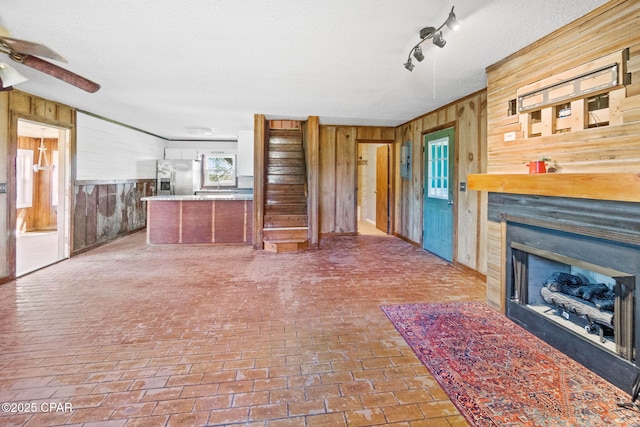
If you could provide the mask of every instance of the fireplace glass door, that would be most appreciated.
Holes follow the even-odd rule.
[[[634,300],[635,276],[618,271],[522,244],[512,242],[513,288],[511,294],[511,299],[575,334],[629,361],[635,361],[633,337],[634,319]]]

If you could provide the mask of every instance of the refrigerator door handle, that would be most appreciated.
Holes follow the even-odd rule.
[[[171,195],[175,195],[175,172],[176,171],[172,170],[171,175],[171,188],[170,193]]]

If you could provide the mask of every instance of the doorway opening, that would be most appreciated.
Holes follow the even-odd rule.
[[[41,123],[18,119],[17,131],[16,186],[16,248],[15,265],[16,277],[19,277],[69,257],[70,250],[69,243],[70,214],[67,196],[70,192],[70,138],[68,130]]]
[[[390,169],[391,143],[358,143],[357,148],[358,181],[357,202],[357,217],[358,223],[357,228],[358,234],[390,234],[390,211],[391,207],[390,188],[391,176]]]

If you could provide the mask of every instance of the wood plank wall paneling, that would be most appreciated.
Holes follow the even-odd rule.
[[[73,219],[74,225],[73,236],[72,255],[82,252],[118,238],[135,231],[142,229],[146,226],[146,203],[141,201],[141,198],[154,195],[155,189],[155,180],[136,180],[136,181],[117,183],[86,183],[78,182],[74,188],[74,206]]]
[[[383,127],[337,126],[321,125],[319,132],[319,157],[318,161],[319,173],[319,207],[319,234],[357,234],[357,145],[359,140],[367,143],[378,141],[384,143],[395,139],[395,128]]]
[[[486,302],[491,306],[503,312],[504,312],[505,302],[503,293],[504,289],[501,285],[503,282],[505,264],[503,254],[506,253],[504,246],[505,236],[505,227],[503,223],[492,221],[487,221],[487,240],[488,248],[487,271],[487,289]]]
[[[561,172],[595,172],[632,172],[640,170],[640,147],[637,143],[640,121],[640,109],[635,95],[629,93],[628,87],[612,92],[610,96],[611,122],[609,126],[549,135],[524,139],[525,130],[521,126],[523,115],[507,116],[508,101],[516,98],[516,91],[520,88],[576,68],[585,67],[603,57],[629,49],[629,60],[624,65],[631,74],[632,85],[640,82],[640,44],[640,3],[633,1],[611,1],[584,17],[504,60],[488,68],[488,169],[488,173],[527,173],[526,163],[542,156],[551,158]],[[516,140],[504,141],[504,133],[516,130]]]
[[[299,129],[301,125],[301,122],[296,120],[270,120],[269,123],[269,128],[272,129]]]
[[[527,163],[542,156],[550,158],[559,171],[558,180],[562,173],[619,173],[640,171],[640,77],[640,2],[632,0],[612,0],[583,17],[487,68],[487,119],[488,125],[487,148],[487,172],[497,174],[528,173]],[[610,93],[610,125],[537,137],[525,138],[524,118],[519,114],[509,116],[507,112],[508,101],[516,98],[516,92],[519,88],[581,66],[587,67],[591,61],[627,49],[629,53],[627,64],[620,64],[630,73],[631,79],[624,88]],[[492,305],[504,304],[504,272],[499,271],[504,249],[499,242],[499,223],[489,222],[487,228],[489,235],[487,261],[489,267],[487,283],[487,300]],[[504,141],[506,132],[515,132],[516,140]]]
[[[309,248],[318,248],[319,244],[319,195],[320,191],[319,182],[319,153],[320,133],[319,116],[310,116],[305,125],[305,138],[307,171],[308,189],[308,209],[309,215],[308,219],[309,229]]]
[[[411,176],[408,180],[401,179],[397,170],[395,182],[395,234],[421,247],[423,230],[423,203],[424,159],[422,151],[424,134],[450,127],[455,127],[455,153],[454,202],[455,224],[454,261],[486,275],[487,252],[486,247],[486,194],[469,191],[459,191],[460,183],[466,183],[467,174],[486,172],[486,158],[485,143],[487,134],[486,121],[486,91],[483,90],[406,123],[398,127],[395,147],[396,159],[400,158],[400,147],[402,143],[409,141],[412,147]]]
[[[320,126],[319,163],[319,181],[320,185],[319,194],[319,234],[336,233],[335,221],[336,213],[336,200],[338,196],[336,192],[336,142],[337,128],[334,126]]]
[[[356,175],[357,171],[356,160],[356,131],[355,127],[339,127],[337,130],[335,151],[336,151],[336,183],[335,191],[336,199],[334,224],[336,233],[357,233],[356,200]]]
[[[254,192],[253,215],[253,249],[263,249],[264,202],[266,162],[267,142],[269,131],[269,124],[264,115],[260,114],[254,114]]]

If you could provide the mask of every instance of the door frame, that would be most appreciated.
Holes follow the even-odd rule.
[[[38,115],[23,114],[15,111],[11,113],[9,132],[9,139],[7,147],[8,164],[7,181],[7,245],[6,262],[8,275],[7,280],[12,280],[16,278],[16,231],[17,211],[16,204],[17,200],[16,187],[17,176],[16,165],[18,138],[18,122],[21,120],[42,125],[48,127],[57,128],[66,132],[65,151],[67,155],[65,161],[64,182],[58,183],[65,186],[66,192],[64,199],[66,216],[64,220],[64,239],[62,251],[62,259],[69,258],[72,251],[73,222],[72,218],[74,210],[73,199],[73,184],[75,176],[75,126],[66,122],[61,122]]]
[[[457,252],[458,220],[458,213],[457,209],[458,203],[458,188],[459,184],[458,173],[458,160],[459,156],[458,149],[460,145],[458,143],[458,131],[455,120],[432,128],[428,129],[421,132],[420,142],[421,146],[421,164],[420,162],[421,172],[420,177],[422,188],[421,196],[422,196],[421,206],[422,216],[421,227],[422,229],[420,246],[424,251],[424,238],[425,234],[424,225],[424,210],[426,187],[425,177],[427,173],[425,167],[427,156],[425,144],[425,139],[427,135],[442,131],[451,128],[453,132],[453,145],[454,151],[453,158],[450,158],[450,186],[453,205],[452,206],[452,264],[457,264],[456,256]]]
[[[358,193],[360,186],[358,178],[358,144],[387,144],[389,147],[389,167],[388,171],[389,175],[389,193],[388,191],[389,203],[388,234],[394,234],[395,222],[395,189],[396,153],[395,140],[385,139],[366,139],[358,138],[355,140],[356,144],[356,148],[354,151],[354,164],[357,166],[354,168],[355,178],[356,195],[354,198],[354,212],[357,213],[358,203]],[[358,227],[358,220],[357,215],[354,215],[355,220],[354,229],[357,235]]]

